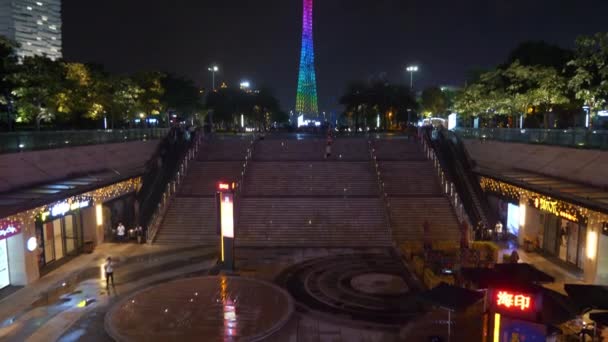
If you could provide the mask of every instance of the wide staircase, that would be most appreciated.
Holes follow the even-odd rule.
[[[326,143],[324,139],[307,138],[302,140],[288,139],[266,139],[256,144],[253,160],[248,169],[244,187],[244,195],[240,200],[240,213],[238,219],[236,245],[242,247],[381,247],[391,246],[391,238],[382,201],[379,196],[378,185],[370,160],[367,143],[364,139],[338,138],[333,144],[331,157],[325,160],[324,155]]]
[[[423,229],[424,223],[428,221],[430,228],[427,237],[433,240],[459,240],[458,220],[448,198],[443,194],[437,174],[432,163],[426,159],[419,142],[413,139],[389,138],[377,138],[373,143],[381,177],[390,205],[389,209],[392,229],[394,239],[398,242],[415,240],[422,241],[425,237]]]
[[[252,136],[226,136],[218,135],[205,142],[194,161],[189,165],[187,175],[169,206],[155,240],[159,244],[201,245],[208,246],[217,246],[219,242],[219,237],[217,233],[217,220],[215,194],[219,181],[236,181],[240,179],[247,150],[250,147]]]

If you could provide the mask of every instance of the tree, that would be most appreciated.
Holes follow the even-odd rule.
[[[590,115],[595,115],[598,110],[602,109],[608,97],[608,33],[597,33],[596,35],[579,37],[576,42],[575,58],[569,62],[568,66],[574,69],[574,75],[570,80],[568,84],[569,89],[574,92],[576,99],[583,101],[585,105],[589,107]]]
[[[162,105],[169,111],[173,111],[183,117],[192,117],[202,109],[202,98],[199,90],[192,80],[182,78],[169,74],[167,74],[162,78],[161,83],[164,92],[161,98]]]
[[[16,99],[16,105],[18,109],[18,122],[35,122],[38,131],[42,121],[49,122],[53,120],[57,115],[64,112],[57,109],[63,101],[61,93],[62,89],[62,81],[65,76],[65,69],[60,61],[53,61],[45,57],[39,56],[25,57],[15,73],[11,74],[11,80],[16,86],[13,92]]]
[[[370,126],[377,116],[380,116],[381,125],[383,129],[393,128],[398,121],[404,122],[407,117],[408,110],[412,110],[418,108],[409,88],[402,85],[392,85],[381,80],[370,85],[360,82],[354,82],[349,85],[346,91],[340,99],[340,104],[345,105],[345,116],[349,118],[355,126],[355,130],[358,131],[361,125]]]
[[[147,116],[150,115],[159,116],[164,109],[161,99],[164,93],[164,89],[162,86],[162,78],[165,76],[159,72],[142,72],[137,74],[132,78],[141,91],[138,97],[138,106],[142,113]]]
[[[543,41],[528,41],[520,44],[509,54],[506,64],[503,68],[506,68],[516,62],[524,66],[536,66],[551,67],[559,71],[563,70],[574,55],[573,51],[562,48],[558,46],[549,44]]]
[[[432,114],[441,116],[441,115],[445,114],[448,108],[447,98],[443,92],[439,87],[433,86],[434,87],[429,87],[423,90],[421,98],[422,98],[422,107],[425,112],[430,115]]]
[[[0,36],[0,108],[4,108],[7,114],[7,123],[10,131],[13,119],[12,92],[15,86],[13,81],[10,76],[12,74],[17,70],[17,57],[15,53],[15,48],[17,47],[17,43],[8,39],[3,36]]]

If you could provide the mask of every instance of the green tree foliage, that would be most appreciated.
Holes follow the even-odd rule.
[[[422,108],[426,116],[427,115],[443,116],[447,112],[448,106],[448,100],[446,94],[438,87],[435,86],[424,89],[421,96]]]
[[[568,66],[574,69],[574,75],[570,80],[568,84],[570,90],[574,92],[576,98],[584,102],[584,104],[590,107],[591,113],[595,114],[600,109],[605,105],[608,98],[608,33],[598,33],[593,36],[586,36],[578,38],[576,42],[575,58],[569,62]]]
[[[345,116],[350,120],[356,131],[363,127],[370,127],[374,124],[378,115],[380,116],[381,125],[384,130],[396,127],[398,123],[407,121],[407,111],[416,109],[417,105],[413,96],[409,88],[402,85],[394,85],[383,82],[376,82],[370,85],[362,82],[353,82],[348,87],[346,91],[340,98],[340,104],[345,105]]]
[[[213,112],[213,121],[217,128],[222,129],[234,129],[240,125],[240,116],[244,115],[249,124],[260,130],[264,130],[268,129],[269,125],[275,123],[280,124],[288,121],[288,115],[281,111],[279,102],[271,90],[267,88],[263,88],[258,91],[246,91],[241,89],[228,87],[219,89],[209,93],[206,99],[205,108]]]
[[[6,119],[9,129],[11,128],[13,118],[12,93],[15,86],[13,81],[10,76],[17,70],[17,58],[15,54],[15,47],[17,47],[17,43],[1,36],[0,37],[0,113],[6,112]]]
[[[10,75],[12,81],[15,85],[13,92],[18,113],[17,122],[34,122],[39,130],[42,121],[50,122],[59,115],[65,113],[61,107],[64,102],[68,102],[64,98],[64,86],[62,81],[64,80],[66,71],[62,63],[58,61],[53,61],[47,58],[39,56],[25,57],[15,73]]]
[[[175,76],[175,75],[168,74],[162,78],[161,83],[162,86],[165,91],[161,97],[161,101],[166,109],[171,112],[174,112],[185,118],[186,117],[192,117],[203,109],[202,96],[199,89],[192,80],[187,79]]]

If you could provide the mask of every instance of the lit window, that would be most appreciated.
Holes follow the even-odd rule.
[[[39,6],[42,6],[44,4],[41,2],[37,2],[35,3]]]
[[[27,10],[31,11],[34,9],[30,6],[27,6]]]
[[[57,38],[54,36],[51,37],[52,40],[56,40]]]
[[[36,37],[36,40],[41,41],[42,40],[41,37]]]
[[[43,21],[47,21],[48,19],[48,17],[46,16],[41,16],[41,17]]]
[[[52,30],[56,30],[56,25],[51,25],[48,27]]]
[[[38,20],[37,23],[38,25],[42,25],[44,23],[40,20]]]
[[[27,45],[30,46],[33,44],[31,42],[27,42]]]
[[[38,47],[37,52],[41,52],[43,51],[39,48]]]

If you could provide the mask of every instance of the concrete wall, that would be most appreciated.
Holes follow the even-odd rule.
[[[489,141],[483,142],[476,140],[465,140],[465,144],[472,158],[480,164],[497,170],[518,168],[547,175],[598,186],[608,186],[608,151],[586,150],[549,146]]]
[[[0,192],[39,183],[49,182],[67,178],[74,174],[79,174],[107,169],[126,171],[142,167],[155,151],[160,140],[143,141],[75,147],[49,150],[24,152],[0,155]]]

